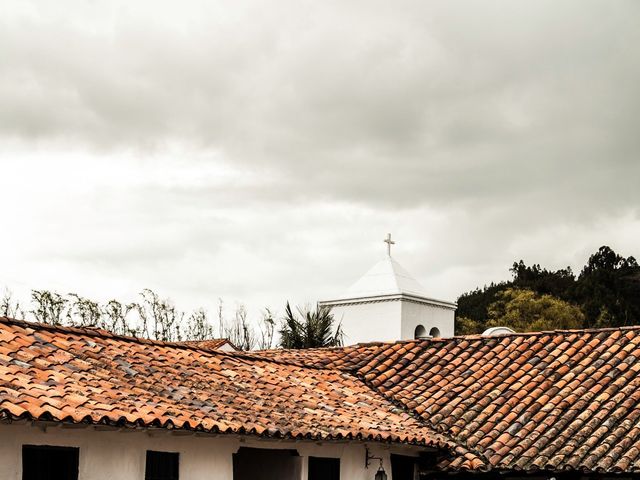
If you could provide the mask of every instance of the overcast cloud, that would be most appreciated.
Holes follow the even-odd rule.
[[[267,304],[281,311],[285,301],[315,301],[342,291],[384,253],[383,236],[390,231],[396,238],[395,257],[438,297],[455,299],[461,292],[508,276],[509,265],[518,258],[552,267],[579,266],[603,243],[625,254],[640,256],[640,134],[640,3],[633,1],[353,1],[187,2],[47,1],[3,0],[0,4],[0,170],[2,177],[0,256],[0,282],[24,296],[31,287],[73,291],[103,300],[112,297],[131,298],[144,287],[152,287],[185,308],[214,305],[220,296],[228,303],[245,302],[254,313]]]

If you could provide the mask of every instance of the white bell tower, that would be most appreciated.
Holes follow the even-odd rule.
[[[344,341],[346,345],[357,343],[380,341],[385,342],[425,337],[448,337],[454,335],[454,316],[457,305],[452,302],[433,299],[426,295],[424,288],[391,256],[391,246],[395,244],[389,233],[384,241],[387,245],[387,255],[369,270],[344,293],[330,300],[319,301],[319,305],[331,307],[333,315],[342,325],[345,335]]]

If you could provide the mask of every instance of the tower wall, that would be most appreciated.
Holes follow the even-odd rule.
[[[429,335],[433,328],[437,328],[439,334],[432,336],[450,337],[454,335],[454,319],[455,309],[453,308],[414,302],[406,300],[402,300],[401,325],[401,335],[400,339],[404,340],[415,338],[415,330],[419,325],[423,326],[427,335]]]
[[[401,324],[398,320],[402,314],[402,301],[385,301],[332,305],[331,310],[336,320],[341,323],[344,334],[344,345],[377,341],[384,341],[389,342],[398,340],[401,335]]]
[[[387,251],[387,255],[380,260],[342,294],[332,299],[318,302],[322,306],[331,307],[334,317],[341,323],[345,335],[344,344],[375,342],[391,342],[416,338],[416,327],[420,326],[418,337],[435,336],[452,336],[454,332],[454,313],[457,307],[455,303],[432,298],[426,294],[424,287],[414,278]]]
[[[454,318],[455,308],[409,300],[406,297],[373,301],[335,303],[328,305],[320,301],[320,304],[330,306],[335,319],[340,323],[344,333],[344,345],[379,341],[384,342],[391,342],[399,340],[407,340],[415,338],[416,327],[420,325],[424,328],[424,336],[431,334],[435,336],[449,337],[454,335]],[[437,329],[437,333],[432,331],[433,327]]]

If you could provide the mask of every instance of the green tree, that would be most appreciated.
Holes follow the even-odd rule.
[[[281,340],[280,345],[284,348],[298,349],[320,347],[326,347],[341,346],[343,337],[342,329],[340,323],[335,327],[335,320],[333,315],[328,307],[319,306],[313,311],[309,307],[303,308],[297,307],[298,315],[294,314],[289,303],[287,302],[285,312],[280,331]]]
[[[259,336],[257,346],[258,350],[271,349],[273,345],[276,322],[274,313],[268,307],[263,310],[259,326]]]
[[[184,327],[184,339],[192,341],[201,341],[211,339],[215,337],[213,328],[208,319],[208,314],[206,310],[202,308],[199,308],[192,312],[188,318],[185,326]]]
[[[496,301],[489,306],[486,327],[505,326],[519,332],[525,332],[560,329],[573,329],[582,327],[584,320],[584,315],[578,306],[573,305],[565,301],[547,294],[540,295],[530,290],[510,288],[498,294]]]
[[[457,300],[458,307],[456,311],[456,334],[465,334],[482,332],[487,319],[487,312],[489,305],[495,301],[498,294],[503,291],[511,287],[512,283],[503,282],[499,283],[492,283],[487,286],[485,285],[482,289],[478,288],[470,292],[464,293]],[[468,323],[473,321],[473,324]]]
[[[142,301],[132,304],[140,319],[141,325],[140,331],[143,337],[163,341],[182,341],[181,325],[185,314],[177,309],[169,299],[163,299],[156,293],[149,289],[144,289],[140,294]]]
[[[116,334],[123,335],[138,336],[140,334],[139,329],[129,320],[129,314],[136,308],[136,304],[125,304],[115,299],[111,299],[106,304],[101,307],[102,313],[102,319],[101,328],[102,328]]]
[[[512,281],[496,283],[463,294],[459,297],[456,315],[456,333],[467,333],[469,329],[482,331],[488,326],[489,306],[496,302],[501,294],[508,289],[519,289],[530,290],[539,295],[550,295],[571,304],[579,305],[584,315],[581,327],[613,327],[640,323],[640,267],[634,257],[623,257],[607,246],[602,246],[591,256],[577,278],[569,267],[557,270],[549,270],[537,264],[529,266],[522,260],[515,262],[510,270],[513,276]]]
[[[457,316],[455,320],[455,335],[467,335],[481,333],[484,331],[484,322],[480,322],[467,317]]]
[[[32,290],[32,301],[35,308],[31,312],[37,322],[54,325],[59,325],[63,324],[64,314],[69,301],[60,294],[46,290]]]
[[[247,310],[245,306],[241,304],[236,307],[233,318],[228,322],[222,318],[223,331],[222,335],[227,338],[238,348],[245,351],[254,349],[258,340],[256,332],[249,322],[247,316]]]
[[[581,272],[576,285],[576,298],[583,306],[586,317],[586,326],[590,327],[601,326],[619,326],[635,324],[640,320],[640,267],[634,257],[623,258],[607,246],[603,246],[595,254],[591,255],[587,263]]]
[[[25,314],[20,305],[19,301],[13,299],[13,293],[7,288],[5,288],[2,298],[0,300],[0,317],[19,318],[24,318]]]
[[[103,327],[101,320],[102,320],[102,311],[100,305],[96,302],[74,293],[68,293],[69,300],[68,301],[69,307],[67,314],[67,322],[68,324],[80,327]]]
[[[510,270],[513,276],[512,284],[515,288],[528,289],[540,294],[549,294],[566,300],[571,298],[572,290],[575,284],[575,276],[570,267],[554,271],[543,268],[537,263],[529,267],[521,259],[519,262],[515,262]]]

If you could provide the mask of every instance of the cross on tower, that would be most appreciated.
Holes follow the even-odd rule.
[[[385,243],[387,243],[387,252],[388,256],[391,256],[391,245],[392,245],[396,244],[394,243],[396,242],[391,240],[391,235],[389,232],[387,235],[387,238],[382,241]]]

